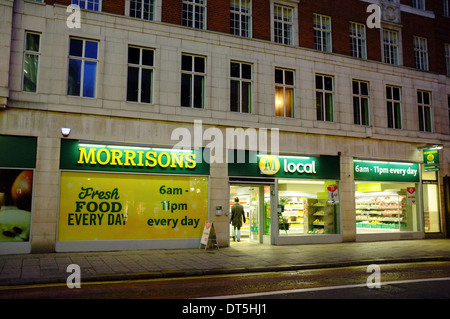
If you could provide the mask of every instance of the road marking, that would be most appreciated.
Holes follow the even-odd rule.
[[[361,284],[348,285],[330,286],[322,287],[304,288],[294,289],[275,291],[256,293],[240,294],[219,296],[200,298],[197,299],[227,299],[259,297],[263,296],[283,294],[298,293],[318,291],[331,290],[343,289],[360,288],[367,288],[367,283]],[[450,277],[445,277],[441,278],[431,278],[421,279],[407,280],[393,281],[381,282],[380,284],[384,286],[385,285],[404,284],[426,282],[437,281],[450,281]],[[375,290],[379,288],[369,288]]]

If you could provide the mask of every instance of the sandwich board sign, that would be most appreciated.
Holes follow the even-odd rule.
[[[200,249],[202,245],[205,246],[205,251],[209,246],[213,245],[213,247],[216,246],[219,248],[217,241],[213,223],[214,222],[208,221],[205,224],[202,234],[202,237],[200,243]]]

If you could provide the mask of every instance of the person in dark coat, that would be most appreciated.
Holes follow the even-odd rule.
[[[240,229],[242,226],[246,221],[244,210],[244,207],[239,203],[239,199],[237,196],[235,199],[235,203],[232,207],[231,212],[231,216],[230,223],[232,224],[233,228],[233,241],[240,241]]]

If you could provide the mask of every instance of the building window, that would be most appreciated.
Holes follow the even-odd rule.
[[[276,116],[283,117],[294,117],[294,95],[295,77],[294,71],[280,68],[275,68],[275,112]]]
[[[429,69],[428,64],[428,55],[427,40],[426,38],[418,37],[414,36],[414,47],[415,65],[417,69],[421,70],[425,70],[425,71]]]
[[[412,0],[412,4],[413,8],[419,9],[421,10],[425,10],[425,0]]]
[[[70,38],[69,59],[68,82],[68,87],[67,94],[69,95],[95,98],[97,69],[98,61],[98,42],[96,41],[74,38]]]
[[[234,112],[251,113],[251,106],[252,84],[252,65],[247,63],[237,62],[232,61],[230,67],[230,110]]]
[[[315,49],[321,51],[328,52],[332,52],[331,24],[331,19],[330,17],[317,14],[314,14],[314,37]]]
[[[366,125],[366,126],[370,125],[369,100],[369,83],[361,81],[353,80],[352,84],[353,96],[354,121],[354,124],[362,125]]]
[[[389,30],[383,30],[383,34],[384,54],[384,62],[389,64],[398,65],[399,63],[399,35],[397,31]]]
[[[443,15],[446,17],[450,17],[450,0],[443,0]]]
[[[366,30],[365,25],[357,23],[351,22],[350,23],[350,29],[351,53],[352,57],[364,59],[367,59],[366,38]]]
[[[334,122],[334,80],[332,76],[320,75],[316,75],[316,104],[317,120],[322,121],[327,121]]]
[[[418,114],[419,116],[419,130],[422,131],[427,132],[431,132],[432,130],[432,118],[431,97],[431,93],[426,91],[417,91]]]
[[[401,87],[387,86],[386,89],[387,108],[388,126],[389,128],[402,129],[402,114],[401,107],[402,103],[401,94]]]
[[[447,76],[450,76],[450,44],[445,44],[445,58],[446,62]]]
[[[147,20],[151,20],[151,21],[155,20],[155,0],[131,0],[130,3],[130,17]]]
[[[294,12],[293,8],[274,4],[274,42],[288,45],[292,45],[293,43],[294,16]]]
[[[95,11],[100,11],[101,9],[101,1],[99,0],[72,0],[72,4],[77,5],[82,9],[90,10]]]
[[[184,54],[182,56],[182,66],[181,89],[181,106],[185,107],[202,108],[204,107],[204,87],[206,72],[206,58],[201,56],[197,56]]]
[[[28,92],[37,92],[38,76],[39,63],[40,53],[40,39],[41,35],[39,33],[29,32],[25,32],[25,45],[24,54],[22,87],[23,91]]]
[[[152,103],[152,94],[154,66],[154,51],[150,49],[129,46],[128,51],[128,64],[127,87],[127,101],[145,103]]]
[[[204,29],[206,24],[206,0],[182,0],[182,25],[185,26],[200,29]]]
[[[230,30],[231,34],[239,36],[247,37],[251,37],[252,19],[252,4],[251,0],[231,0],[230,5]]]

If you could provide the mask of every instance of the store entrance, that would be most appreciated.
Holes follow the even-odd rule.
[[[240,229],[240,235],[238,230],[230,224],[230,241],[231,245],[235,244],[250,243],[270,243],[270,225],[271,203],[271,186],[267,185],[253,184],[230,184],[230,219],[232,215],[232,208],[238,199],[239,204],[244,207],[245,221]]]

